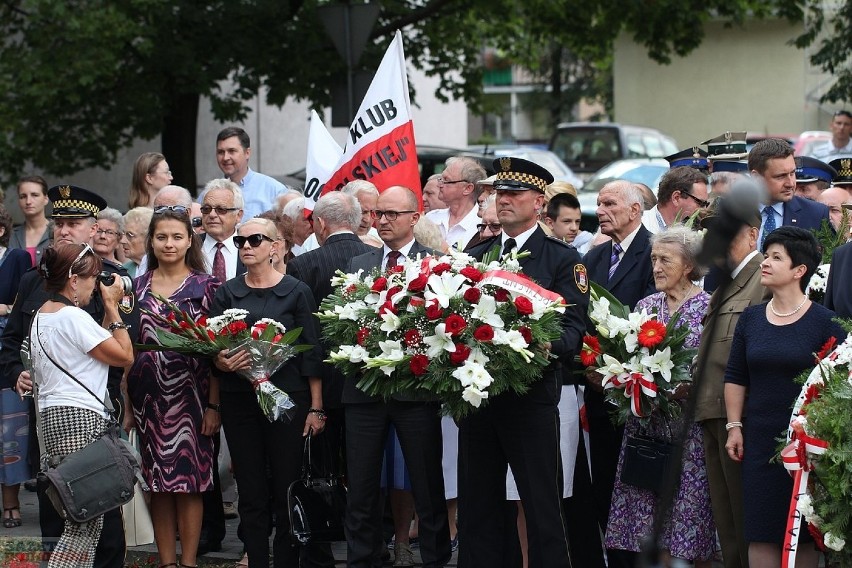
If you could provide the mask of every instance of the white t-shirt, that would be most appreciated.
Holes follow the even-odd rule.
[[[40,412],[49,407],[66,406],[93,410],[107,418],[103,404],[97,401],[82,387],[51,362],[45,354],[43,348],[47,350],[50,356],[102,400],[107,388],[108,365],[93,358],[88,353],[111,336],[110,332],[98,325],[87,312],[77,307],[67,306],[54,313],[38,313],[32,328],[33,333],[38,333],[38,338],[33,336],[31,349],[35,376],[38,386],[38,407]]]

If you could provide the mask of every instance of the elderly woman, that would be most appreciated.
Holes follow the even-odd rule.
[[[118,210],[111,208],[105,208],[98,214],[98,228],[92,246],[96,253],[104,260],[117,265],[121,264],[117,255],[119,244],[124,232],[124,221],[123,216]]]
[[[690,329],[684,347],[697,348],[702,330],[702,320],[708,309],[709,295],[694,283],[706,272],[695,261],[701,246],[701,235],[681,225],[675,225],[653,237],[651,258],[655,285],[658,292],[638,301],[634,311],[645,309],[648,313],[656,313],[658,321],[666,325],[675,314],[680,315],[680,323]],[[710,567],[715,551],[715,532],[705,465],[702,435],[699,425],[691,423],[683,443],[683,457],[678,490],[664,524],[659,543],[664,555],[693,562],[697,568]],[[605,541],[606,548],[638,552],[643,539],[651,534],[657,505],[657,497],[654,492],[624,483],[620,479],[625,457],[627,437],[643,431],[638,418],[630,416],[626,425],[618,465]],[[643,433],[671,442],[674,434],[683,430],[682,418],[672,420],[652,415],[649,426]],[[674,398],[684,398],[685,392],[675,392]]]
[[[781,463],[774,459],[778,448],[777,437],[788,428],[791,408],[800,391],[800,386],[794,380],[801,372],[814,366],[814,354],[833,336],[840,344],[847,334],[833,319],[835,314],[821,305],[810,301],[804,291],[821,258],[816,238],[809,231],[795,227],[783,226],[770,233],[765,240],[765,258],[761,266],[761,282],[773,295],[768,303],[747,308],[737,322],[725,377],[725,397],[728,437],[726,448],[731,459],[742,462],[742,475],[745,539],[749,544],[749,565],[753,568],[781,566],[782,549],[793,482]],[[813,545],[799,544],[795,566],[817,567],[818,554]],[[804,529],[800,534],[800,543],[813,540]]]
[[[153,214],[153,209],[146,207],[136,207],[127,212],[124,217],[124,231],[120,242],[127,260],[123,265],[131,278],[135,278],[141,261],[146,254],[146,237]]]
[[[38,388],[37,402],[45,453],[51,457],[65,456],[81,449],[101,436],[107,426],[108,415],[102,402],[90,393],[106,397],[109,366],[127,366],[133,362],[133,349],[127,326],[121,319],[118,304],[123,296],[123,286],[118,278],[110,287],[98,282],[97,277],[102,268],[102,261],[88,245],[60,244],[45,250],[39,269],[50,299],[43,304],[33,319],[31,338],[32,361]],[[103,526],[103,515],[85,523],[75,523],[66,518],[63,532],[48,563],[49,567],[93,567],[95,551]],[[96,286],[100,291],[104,306],[104,318],[100,325],[80,307],[89,304]],[[69,379],[67,373],[79,380],[80,384]],[[18,380],[18,390],[22,393],[22,381]]]
[[[26,250],[31,255],[31,265],[36,266],[39,262],[43,251],[51,242],[51,231],[50,222],[44,212],[49,200],[47,195],[48,189],[46,181],[40,176],[24,176],[18,182],[17,187],[19,208],[24,216],[24,223],[12,229],[9,244],[9,248]]]
[[[134,165],[131,185],[129,191],[129,208],[142,207],[153,207],[154,199],[157,193],[161,188],[171,184],[173,177],[164,155],[157,152],[148,152],[140,155]]]

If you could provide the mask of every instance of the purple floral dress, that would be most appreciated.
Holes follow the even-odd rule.
[[[194,493],[212,489],[213,445],[212,438],[201,434],[201,425],[209,394],[210,360],[166,351],[139,351],[128,375],[128,392],[139,436],[143,475],[154,492]],[[202,272],[192,272],[168,299],[196,319],[207,314],[220,281]],[[140,308],[166,316],[169,310],[151,295],[151,271],[135,279],[135,288]],[[159,324],[149,315],[142,313],[140,317],[139,343],[157,343],[155,330]]]
[[[659,545],[673,556],[691,561],[712,559],[716,551],[715,525],[713,521],[701,430],[699,424],[693,423],[684,442],[683,465],[678,492],[674,500],[671,513],[664,523]],[[639,431],[640,421],[632,416],[627,420],[619,458],[605,542],[606,548],[639,551],[643,538],[652,532],[657,498],[653,492],[624,484],[620,480],[626,444],[626,437]],[[682,322],[689,326],[690,332],[685,341],[685,347],[698,348],[702,327],[701,322],[708,309],[709,294],[702,292],[684,302],[679,310]],[[638,301],[634,312],[644,308],[649,312],[657,312],[659,321],[667,323],[670,318],[665,293],[660,292]],[[668,427],[653,421],[646,432],[656,437],[668,440],[682,428],[682,419],[669,421]]]

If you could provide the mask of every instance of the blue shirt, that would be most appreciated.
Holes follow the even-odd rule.
[[[275,204],[276,197],[288,190],[285,185],[266,175],[255,172],[249,168],[246,175],[238,184],[243,192],[244,203],[242,220],[245,221],[273,208]]]

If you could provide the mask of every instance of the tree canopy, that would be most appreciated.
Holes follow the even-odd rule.
[[[67,175],[88,167],[107,166],[136,139],[162,135],[162,146],[179,183],[195,188],[195,135],[200,96],[209,97],[217,121],[239,121],[247,115],[246,101],[255,97],[261,85],[268,88],[267,102],[280,106],[289,97],[310,101],[318,108],[330,105],[330,83],[346,70],[317,16],[318,0],[11,0],[0,4],[0,154],[0,181],[9,182],[33,166],[55,175]],[[558,54],[586,65],[581,72],[595,74],[595,62],[606,62],[614,38],[625,29],[655,59],[664,63],[673,55],[684,55],[701,43],[703,22],[712,15],[735,23],[747,17],[774,14],[795,19],[803,15],[799,0],[684,0],[609,2],[589,0],[391,0],[385,2],[361,63],[376,66],[395,30],[403,29],[408,63],[441,80],[435,96],[441,99],[462,98],[475,110],[482,107],[482,48],[488,44],[507,51],[518,64],[543,67]],[[567,71],[559,76],[568,83],[578,79],[580,71]]]

